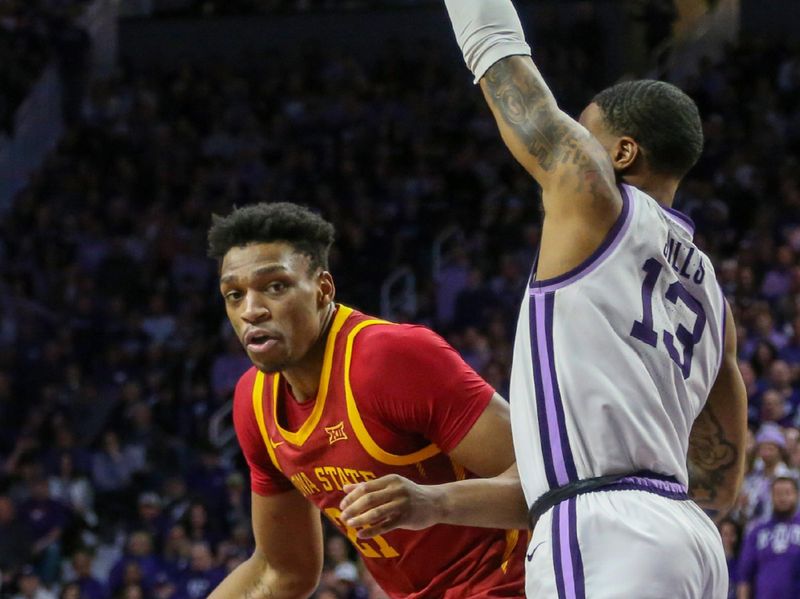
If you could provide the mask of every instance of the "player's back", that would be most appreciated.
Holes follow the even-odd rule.
[[[511,388],[512,425],[519,469],[529,505],[550,489],[578,480],[606,475],[646,471],[667,475],[687,485],[686,457],[691,426],[703,406],[720,367],[724,335],[724,301],[710,260],[692,242],[693,225],[687,217],[658,205],[652,198],[631,186],[622,185],[623,211],[603,244],[588,260],[572,271],[555,279],[531,282],[521,308],[515,344]]]

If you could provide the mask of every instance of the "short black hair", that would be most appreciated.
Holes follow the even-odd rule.
[[[644,79],[618,83],[598,93],[593,100],[602,110],[606,124],[614,134],[631,136],[642,148],[653,171],[682,178],[697,162],[703,150],[703,136],[702,123],[697,105],[688,95],[674,85],[661,81]]]
[[[287,202],[263,203],[236,208],[226,216],[212,215],[212,224],[208,233],[208,256],[221,261],[230,249],[256,243],[286,242],[298,252],[308,256],[311,262],[310,269],[322,268],[327,271],[329,251],[334,240],[335,230],[333,225],[303,206]]]
[[[798,481],[794,476],[789,476],[783,475],[785,476],[779,476],[774,479],[772,485],[772,489],[780,482],[788,482],[793,485],[796,492],[800,490]]]

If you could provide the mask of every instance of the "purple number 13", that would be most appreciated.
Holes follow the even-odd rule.
[[[681,370],[684,379],[689,378],[694,346],[700,341],[706,322],[706,315],[702,306],[678,280],[669,285],[665,294],[665,299],[676,305],[679,299],[689,308],[696,317],[693,328],[690,332],[683,324],[678,324],[674,335],[668,331],[663,331],[663,342],[671,359]],[[656,283],[664,267],[657,259],[651,258],[644,263],[643,268],[646,274],[642,287],[643,316],[641,321],[635,321],[630,334],[635,338],[653,347],[657,347],[658,335],[653,326],[652,294]],[[682,356],[675,345],[676,338],[683,347]]]

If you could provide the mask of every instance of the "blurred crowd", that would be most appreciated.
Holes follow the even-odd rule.
[[[75,76],[75,71],[85,70],[84,57],[90,44],[87,33],[76,24],[76,19],[92,0],[1,0],[0,5],[0,134],[14,134],[14,115],[21,102],[26,98],[47,64],[53,59],[62,75],[71,83]]]
[[[153,13],[157,15],[170,15],[214,17],[219,16],[307,12],[312,11],[347,11],[354,10],[398,8],[428,4],[433,5],[440,5],[442,0],[134,0],[138,2],[147,1]],[[521,0],[521,3],[530,2],[536,0]]]
[[[397,268],[410,265],[417,277],[415,310],[393,317],[427,324],[445,336],[494,387],[507,397],[513,325],[540,231],[538,189],[500,143],[493,120],[463,66],[422,45],[402,50],[393,47],[367,64],[331,50],[307,49],[293,59],[238,71],[219,66],[143,73],[123,69],[113,78],[93,83],[76,122],[20,195],[0,225],[0,595],[30,598],[201,598],[251,551],[248,475],[235,447],[213,444],[209,424],[226,411],[234,384],[250,364],[227,325],[215,281],[216,266],[205,257],[205,235],[212,214],[255,201],[288,200],[312,206],[336,225],[338,233],[331,264],[339,301],[378,314],[380,285]],[[682,187],[675,205],[696,220],[698,244],[711,256],[737,319],[740,363],[751,402],[747,481],[736,507],[721,526],[733,578],[757,586],[776,558],[797,560],[788,571],[800,573],[800,526],[794,518],[800,462],[800,174],[800,50],[751,39],[729,49],[721,62],[702,61],[698,75],[681,83],[701,105],[707,142],[704,158]],[[590,59],[602,36],[590,20],[544,34],[537,42],[536,60],[564,108],[575,115],[607,81]],[[327,528],[325,573],[317,598],[382,598],[345,539]],[[454,231],[439,260],[432,259],[432,249],[443,231]],[[777,526],[797,526],[797,534],[772,534]],[[559,48],[563,36],[583,43]]]
[[[218,16],[305,12],[310,11],[342,11],[372,9],[388,9],[424,5],[441,6],[442,0],[129,0],[132,2],[149,4],[149,10],[158,15],[184,15],[214,17]],[[629,0],[629,9],[640,18],[647,22],[652,22],[654,31],[658,29],[668,35],[677,12],[674,0]],[[540,0],[517,0],[516,5],[535,3]],[[708,6],[712,6],[719,0],[699,0]],[[575,4],[586,3],[585,0],[571,0]],[[652,47],[663,41],[663,37],[654,41]]]

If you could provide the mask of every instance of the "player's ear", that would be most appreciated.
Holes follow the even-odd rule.
[[[616,142],[611,153],[611,157],[615,171],[623,172],[629,169],[641,156],[641,149],[636,141],[632,138],[628,136],[621,136]]]
[[[318,305],[322,307],[334,301],[335,293],[335,286],[331,273],[325,270],[319,272],[318,295]]]

